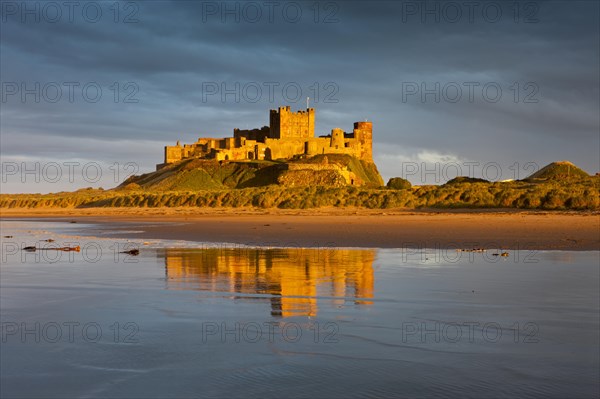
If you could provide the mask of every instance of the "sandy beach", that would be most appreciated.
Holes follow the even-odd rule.
[[[358,209],[330,209],[296,210],[159,208],[151,209],[113,208],[92,209],[1,209],[0,216],[5,219],[34,218],[96,223],[114,232],[115,237],[125,237],[134,225],[144,233],[136,234],[136,238],[185,240],[209,242],[223,242],[262,246],[348,247],[383,248],[486,248],[556,250],[600,250],[600,213],[584,213],[530,212],[507,210],[405,211],[389,211]]]

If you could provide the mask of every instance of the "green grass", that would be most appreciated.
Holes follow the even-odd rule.
[[[551,180],[558,180],[562,181],[569,180],[575,180],[589,178],[589,174],[570,162],[566,161],[561,161],[557,162],[553,162],[547,165],[524,180],[530,181]]]
[[[186,206],[193,207],[247,207],[301,209],[325,207],[360,207],[376,209],[399,208],[504,208],[562,210],[600,210],[600,178],[596,177],[565,181],[547,181],[540,183],[520,181],[501,183],[459,183],[437,186],[417,186],[404,190],[392,190],[385,188],[349,187],[287,187],[272,185],[234,189],[223,186],[208,189],[196,190],[197,184],[204,184],[205,175],[193,173],[183,178],[190,188],[173,191],[154,191],[141,189],[115,190],[83,190],[70,193],[42,194],[0,194],[0,208],[77,208],[94,207],[164,207]],[[245,174],[235,184],[257,177],[255,172],[252,178]]]
[[[158,171],[130,177],[117,188],[131,191],[136,189],[155,192],[160,191],[195,191],[234,188],[238,189],[254,187],[262,187],[277,184],[279,177],[286,173],[288,163],[323,163],[326,156],[329,163],[347,167],[349,171],[355,173],[368,187],[381,187],[383,183],[375,164],[363,161],[349,155],[335,154],[327,154],[301,160],[279,161],[242,161],[220,162],[214,160],[198,159],[189,159],[168,166]]]

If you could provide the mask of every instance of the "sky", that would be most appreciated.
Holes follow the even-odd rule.
[[[306,102],[316,109],[316,134],[328,134],[335,126],[351,132],[354,121],[373,121],[373,157],[385,181],[394,176],[406,177],[414,184],[440,184],[460,174],[495,180],[523,178],[552,161],[569,160],[593,175],[600,170],[600,14],[598,1],[456,1],[309,1],[206,2],[154,1],[0,2],[0,76],[1,80],[0,147],[3,193],[71,191],[85,187],[114,187],[129,175],[151,172],[163,159],[163,146],[195,142],[198,137],[231,137],[234,128],[253,128],[268,125],[269,110],[289,104],[293,110],[306,109]]]

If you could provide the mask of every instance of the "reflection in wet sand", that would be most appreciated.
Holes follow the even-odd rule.
[[[374,250],[332,249],[295,249],[213,248],[199,250],[187,249],[166,249],[164,253],[167,278],[167,288],[172,289],[195,289],[205,291],[239,293],[246,299],[253,298],[262,299],[267,297],[271,304],[271,314],[275,316],[316,316],[318,309],[318,302],[328,301],[332,306],[344,306],[348,297],[354,298],[354,304],[372,304],[367,299],[373,298],[373,262],[376,254]]]

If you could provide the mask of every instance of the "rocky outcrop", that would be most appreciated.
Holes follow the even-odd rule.
[[[341,170],[329,169],[324,169],[320,170],[316,169],[298,169],[294,170],[289,170],[281,174],[278,179],[278,184],[289,187],[310,186],[319,186],[342,187],[348,185],[347,181],[340,171]]]

